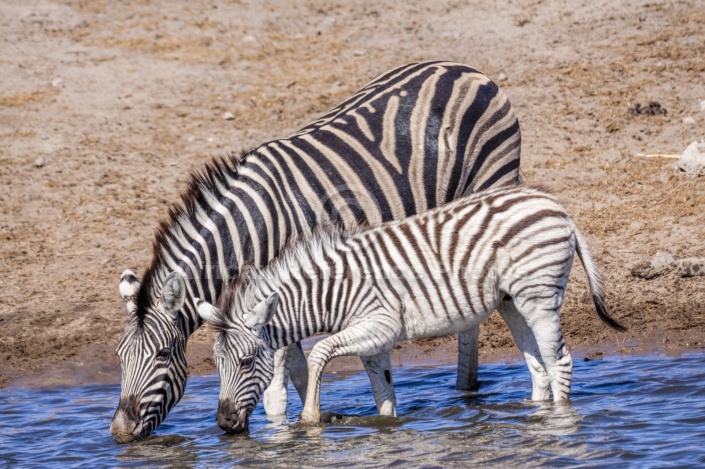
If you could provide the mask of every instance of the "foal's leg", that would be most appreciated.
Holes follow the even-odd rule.
[[[318,423],[320,419],[320,389],[322,373],[325,366],[332,358],[345,355],[372,356],[391,351],[399,335],[400,327],[397,319],[390,317],[387,312],[374,313],[340,332],[318,342],[313,348],[308,358],[309,378],[305,404],[301,417],[303,423]],[[378,317],[384,315],[384,321],[372,321],[369,317]]]
[[[550,396],[550,380],[542,363],[539,348],[533,333],[522,316],[518,312],[512,300],[509,298],[500,302],[497,308],[498,312],[509,328],[518,347],[525,359],[532,378],[533,387],[531,400],[537,401],[548,400]]]
[[[396,400],[391,372],[391,365],[390,352],[383,352],[376,355],[370,356],[362,356],[361,359],[366,370],[370,380],[375,401],[380,415],[396,417]]]
[[[563,401],[569,398],[572,376],[573,363],[564,341],[560,326],[559,315],[559,309],[562,302],[562,292],[557,291],[552,298],[543,297],[539,298],[515,298],[515,306],[533,333],[544,366],[550,380],[550,385],[554,402]]]

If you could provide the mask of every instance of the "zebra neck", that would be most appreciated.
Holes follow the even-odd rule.
[[[337,332],[334,325],[329,322],[323,310],[319,309],[315,302],[310,299],[297,304],[280,303],[274,317],[267,328],[270,346],[275,350],[289,345],[320,333],[332,333]]]
[[[180,329],[186,339],[199,328],[202,322],[195,308],[195,297],[213,303],[218,299],[224,286],[229,284],[241,271],[244,264],[261,265],[276,255],[284,242],[293,235],[297,225],[293,223],[280,223],[281,213],[286,209],[272,201],[264,202],[251,196],[258,192],[253,175],[259,158],[249,156],[234,167],[228,170],[224,165],[216,175],[192,186],[192,192],[181,207],[170,214],[170,220],[161,226],[157,234],[154,260],[144,279],[148,281],[149,303],[155,306],[160,297],[163,281],[169,273],[176,271],[183,272],[186,283],[186,299],[181,312]],[[266,180],[270,185],[277,185],[275,180]],[[263,184],[261,174],[259,184]]]
[[[340,287],[341,272],[332,271],[336,267],[329,264],[330,256],[340,242],[340,237],[325,235],[315,237],[315,241],[310,243],[297,243],[294,248],[286,251],[268,267],[259,271],[255,297],[262,301],[274,292],[278,293],[279,301],[275,314],[268,326],[267,330],[272,348],[277,349],[319,333],[331,333],[338,332],[340,325],[340,317],[332,308],[331,300],[335,295],[335,289]]]

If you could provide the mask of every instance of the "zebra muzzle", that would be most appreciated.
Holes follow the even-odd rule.
[[[118,407],[111,422],[110,431],[115,440],[119,443],[128,443],[139,439],[142,431],[142,424],[139,415],[139,400],[135,397],[129,398],[122,398],[119,403]]]
[[[216,418],[216,422],[221,429],[230,434],[246,432],[249,427],[249,417],[252,409],[244,408],[237,409],[230,399],[227,399],[219,402]]]

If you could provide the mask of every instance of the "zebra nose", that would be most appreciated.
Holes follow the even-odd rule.
[[[118,443],[127,443],[135,440],[135,430],[140,426],[139,411],[139,400],[133,395],[128,398],[121,398],[111,424],[110,431],[112,435]]]
[[[226,399],[219,402],[216,418],[216,422],[220,428],[228,433],[241,433],[247,431],[249,426],[249,411],[238,412],[232,400]]]

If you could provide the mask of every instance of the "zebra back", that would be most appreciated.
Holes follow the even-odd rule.
[[[403,324],[398,340],[442,335],[463,330],[485,319],[507,293],[518,302],[533,300],[553,288],[562,296],[575,252],[580,252],[600,319],[616,330],[624,330],[623,326],[607,314],[602,297],[599,276],[583,238],[562,206],[549,194],[530,188],[514,187],[493,190],[460,199],[421,214],[360,231],[317,230],[312,236],[305,236],[290,245],[268,266],[252,270],[225,289],[218,303],[214,322],[224,329],[241,324],[244,316],[273,294],[277,294],[278,308],[265,330],[271,347],[276,349],[318,333],[337,333],[364,318],[368,321],[377,320],[379,315],[389,315],[392,321]]]
[[[347,228],[360,223],[373,225],[418,213],[462,195],[519,181],[520,129],[508,99],[490,79],[468,66],[442,62],[428,62],[404,66],[382,75],[326,115],[288,138],[269,142],[238,158],[234,155],[207,164],[203,171],[194,174],[179,204],[172,208],[155,235],[153,262],[145,274],[138,298],[137,317],[143,317],[157,300],[163,279],[172,271],[182,271],[189,279],[183,331],[188,336],[201,324],[189,300],[196,296],[214,302],[224,283],[235,277],[244,264],[265,265],[293,234],[308,233],[313,225],[335,223]]]

